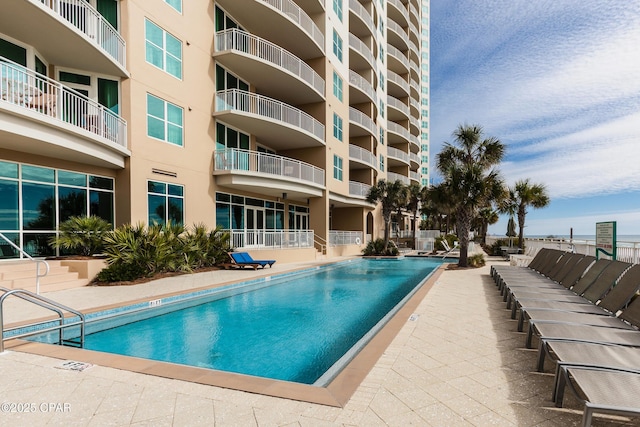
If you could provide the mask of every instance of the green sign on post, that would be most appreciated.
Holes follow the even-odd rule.
[[[610,222],[602,222],[596,223],[596,258],[599,258],[599,253],[601,252],[609,256],[615,261],[617,257],[617,244],[616,239],[617,235],[616,228],[616,224],[615,220]]]

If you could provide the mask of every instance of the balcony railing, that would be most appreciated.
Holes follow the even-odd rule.
[[[388,55],[389,55],[393,57],[403,64],[404,67],[408,69],[410,68],[409,61],[407,55],[395,47],[389,44],[387,44],[387,49]]]
[[[298,180],[324,186],[325,182],[325,174],[324,170],[317,167],[300,161],[271,154],[231,148],[232,149],[218,150],[214,151],[214,167],[216,171],[224,170],[231,171],[242,171],[269,175]]]
[[[387,70],[387,81],[393,82],[394,83],[401,87],[408,95],[410,91],[410,86],[407,80],[406,80],[396,73],[390,70]]]
[[[303,248],[308,248],[313,247],[314,237],[314,230],[276,230],[254,229],[243,230],[239,229],[229,230],[231,239],[232,248],[262,248],[266,249]]]
[[[375,122],[371,118],[360,111],[350,106],[349,111],[349,121],[356,123],[362,127],[368,130],[377,140],[378,136],[377,128]]]
[[[349,181],[349,195],[353,196],[362,197],[366,197],[371,187],[371,186],[366,184],[354,181]]]
[[[305,112],[277,100],[253,93],[236,89],[230,89],[216,92],[216,111],[219,112],[229,110],[234,110],[248,113],[284,123],[301,129],[312,134],[317,138],[324,141],[324,135],[325,129],[324,125]]]
[[[403,4],[402,4],[400,0],[388,0],[387,4],[393,5],[401,14],[401,15],[405,18],[406,22],[409,22],[409,13],[407,7]]]
[[[313,21],[296,3],[291,0],[258,0],[271,6],[279,11],[293,21],[309,35],[324,53],[324,35]]]
[[[419,183],[420,183],[421,179],[421,175],[418,172],[410,171],[410,179]]]
[[[351,33],[349,33],[349,47],[353,49],[359,53],[363,57],[364,57],[371,66],[372,69],[377,72],[377,64],[373,53],[370,48],[357,37]]]
[[[258,58],[264,61],[286,70],[300,79],[306,82],[318,92],[324,96],[325,81],[308,65],[303,61],[291,53],[277,45],[266,40],[234,28],[223,31],[217,32],[215,36],[215,47],[216,51],[235,50]]]
[[[394,182],[398,180],[402,182],[407,185],[409,185],[409,178],[406,176],[391,172],[387,172],[388,181],[390,182]]]
[[[357,73],[349,69],[349,81],[350,85],[357,88],[363,92],[377,105],[377,100],[376,93],[371,84],[363,77]]]
[[[359,245],[364,243],[363,238],[363,232],[359,231],[351,231],[333,230],[329,230],[329,246],[336,247],[334,246],[353,245]]]
[[[409,162],[409,158],[408,153],[402,151],[393,147],[388,147],[387,149],[387,153],[388,157],[397,159],[402,161],[408,164]]]
[[[125,120],[102,105],[71,89],[54,80],[0,57],[0,102],[6,102],[27,110],[33,111],[40,115],[49,117],[87,131],[111,141],[123,147],[127,148],[127,125]]]
[[[392,107],[401,112],[408,117],[410,116],[409,106],[405,103],[394,97],[388,94],[387,98],[387,102],[388,106]]]
[[[91,39],[94,43],[105,51],[124,68],[126,68],[126,45],[124,40],[115,28],[96,10],[85,0],[41,0],[39,1],[67,21]]]
[[[375,168],[376,166],[376,157],[373,153],[361,147],[351,144],[349,146],[349,158],[351,159],[358,160]]]
[[[376,28],[373,19],[371,15],[358,0],[349,0],[349,9],[355,13],[359,17],[361,18],[366,25],[372,32],[375,36],[376,32],[375,30]]]
[[[421,163],[420,159],[421,160],[419,155],[414,153],[410,153],[409,156],[410,160],[413,162],[420,164]]]
[[[387,122],[387,130],[391,132],[395,133],[410,141],[412,136],[409,131],[409,130],[393,122]]]

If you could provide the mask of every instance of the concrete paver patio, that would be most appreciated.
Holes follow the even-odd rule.
[[[10,350],[0,354],[0,426],[128,426],[272,426],[564,426],[580,425],[583,409],[574,399],[568,399],[566,408],[556,409],[550,399],[553,376],[535,372],[535,351],[524,349],[524,335],[518,332],[489,275],[489,266],[480,269],[446,270],[439,278],[343,408],[320,405],[159,377],[96,365],[81,372],[59,369],[60,359]],[[84,309],[202,286],[202,280],[211,283],[213,275],[172,278],[156,285],[148,284],[134,287],[92,288],[54,292],[46,296],[77,308]],[[597,417],[593,426],[639,425],[640,420],[621,417]],[[223,281],[255,276],[260,272],[219,272],[217,280]],[[34,315],[24,308],[12,317],[10,304],[5,314],[15,321]],[[282,272],[294,266],[279,265],[272,273]],[[7,403],[16,404],[12,409]]]

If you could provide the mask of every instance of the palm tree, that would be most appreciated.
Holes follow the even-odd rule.
[[[376,203],[380,202],[382,206],[382,214],[384,222],[384,246],[383,251],[386,252],[388,247],[390,226],[391,222],[391,216],[398,204],[399,195],[401,195],[403,190],[404,184],[398,180],[392,183],[390,183],[384,180],[379,180],[376,185],[371,187],[366,197],[367,202],[372,203]]]
[[[412,248],[415,249],[416,247],[416,241],[415,239],[417,214],[422,200],[426,198],[426,187],[421,187],[418,183],[412,182],[407,189],[407,200],[406,207],[407,211],[412,212]]]
[[[490,206],[491,202],[500,199],[504,193],[504,185],[498,171],[494,167],[503,159],[505,147],[497,138],[491,137],[483,139],[483,129],[477,125],[460,125],[453,134],[455,145],[446,142],[437,157],[437,167],[444,179],[442,185],[446,188],[452,203],[455,208],[458,238],[460,243],[460,256],[458,266],[463,267],[467,266],[469,235],[472,220],[476,217],[480,209]]]
[[[523,236],[525,223],[525,217],[528,212],[526,207],[530,206],[537,209],[545,207],[550,203],[550,199],[547,193],[546,187],[542,184],[532,184],[529,179],[524,179],[516,182],[513,188],[510,192],[512,194],[514,205],[518,207],[516,211],[518,220],[519,232],[519,245],[520,249],[524,249],[524,240]]]
[[[488,227],[488,225],[495,224],[499,220],[499,216],[497,211],[492,207],[487,207],[480,210],[476,219],[478,225],[479,233],[481,237],[483,245],[486,245],[486,238]]]

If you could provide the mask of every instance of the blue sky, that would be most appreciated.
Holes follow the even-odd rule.
[[[618,234],[640,234],[640,0],[431,0],[431,92],[430,109],[431,171],[436,174],[434,161],[444,141],[453,142],[451,134],[459,124],[480,124],[487,135],[497,137],[507,146],[506,155],[500,169],[507,185],[523,178],[546,185],[552,201],[547,208],[528,211],[525,235],[565,235],[573,228],[574,234],[595,234],[595,222],[617,221]],[[501,218],[500,222],[490,227],[489,232],[498,235],[505,234],[507,218]]]

